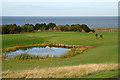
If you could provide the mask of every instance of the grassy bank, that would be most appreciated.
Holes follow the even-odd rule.
[[[118,32],[114,31],[111,32],[107,31],[97,31],[98,35],[101,34],[103,35],[103,39],[100,38],[96,39],[95,37],[95,33],[89,33],[71,32],[37,32],[33,33],[17,34],[13,34],[3,35],[3,45],[2,43],[3,48],[11,47],[16,46],[21,46],[28,45],[37,44],[45,42],[58,43],[62,44],[77,45],[87,45],[96,46],[96,47],[88,49],[89,50],[84,51],[84,54],[77,55],[73,57],[64,59],[50,60],[36,61],[3,61],[2,64],[3,71],[7,71],[7,70],[11,71],[16,70],[31,70],[34,68],[39,67],[39,69],[41,69],[49,67],[55,67],[68,66],[84,64],[88,64],[109,63],[117,63],[118,61]]]

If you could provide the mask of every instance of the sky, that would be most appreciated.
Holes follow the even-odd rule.
[[[87,1],[89,0],[80,1],[76,0],[72,0],[68,2],[68,0],[58,0],[60,1],[56,0],[57,1],[53,0],[43,0],[45,1],[41,0],[41,1],[36,0],[32,1],[32,0],[28,2],[27,0],[26,1],[24,0],[7,0],[5,1],[6,0],[2,1],[1,6],[2,8],[1,13],[2,11],[1,15],[4,16],[117,16],[118,14],[118,1],[116,0],[108,0],[110,1],[106,0],[102,1],[103,0],[98,1],[92,0]]]

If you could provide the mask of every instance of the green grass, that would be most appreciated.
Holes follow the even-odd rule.
[[[13,34],[3,35],[2,38],[3,39],[2,44],[3,42],[2,47],[5,48],[10,47],[18,45],[20,46],[21,45],[25,45],[36,44],[41,43],[47,41],[57,43],[71,44],[82,45],[93,45],[97,46],[110,45],[116,43],[117,43],[117,37],[118,39],[117,32],[102,32],[100,31],[96,33],[101,34],[103,35],[103,39],[96,39],[95,37],[95,33],[88,33],[72,32],[39,32],[33,33],[17,34]],[[112,44],[107,44],[110,43]]]
[[[96,73],[95,73],[88,75],[84,76],[80,76],[80,78],[111,78],[116,77],[117,74],[118,76],[118,70],[113,70],[115,71],[103,71]]]
[[[101,63],[118,63],[118,32],[99,31],[97,31],[97,32],[98,34],[102,34],[103,35],[103,39],[98,38],[97,40],[95,37],[95,33],[89,33],[71,32],[38,32],[34,33],[16,34],[11,34],[3,35],[2,37],[3,39],[2,44],[3,42],[2,47],[5,48],[15,46],[19,46],[35,44],[46,42],[59,43],[63,44],[80,45],[90,45],[97,46],[94,48],[90,48],[84,52],[84,54],[77,55],[73,57],[64,59],[51,60],[35,61],[3,61],[2,63],[2,67],[3,71],[8,70],[22,70],[31,69],[35,68],[39,66],[39,68],[52,67],[60,66],[75,65],[84,64]]]

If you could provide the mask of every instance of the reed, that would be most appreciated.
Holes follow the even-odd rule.
[[[27,60],[38,59],[42,59],[44,57],[36,55],[31,55],[26,53],[22,53],[22,54],[17,55],[12,58],[15,60]]]
[[[84,51],[88,49],[88,48],[83,47],[81,48],[73,48],[60,56],[60,58],[67,58],[75,56],[75,55],[83,53]]]
[[[48,54],[44,56],[38,55],[31,55],[26,53],[22,53],[18,55],[17,55],[10,59],[8,60],[12,60],[19,61],[20,60],[21,61],[34,60],[48,60],[49,59],[54,60],[52,59],[56,59],[60,58],[55,55],[54,54],[52,58],[49,54]],[[2,59],[5,59],[7,57],[2,57]]]

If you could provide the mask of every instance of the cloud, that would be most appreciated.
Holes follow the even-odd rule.
[[[2,8],[3,9],[2,12],[4,16],[27,16],[31,15],[32,16],[41,15],[39,16],[44,15],[74,15],[72,16],[77,15],[99,15],[97,16],[102,15],[117,15],[117,3],[111,2],[73,2],[75,3],[71,2],[66,2],[68,3],[64,2],[28,2],[30,3],[23,2],[25,3],[19,2],[5,2],[7,3],[3,3]]]

